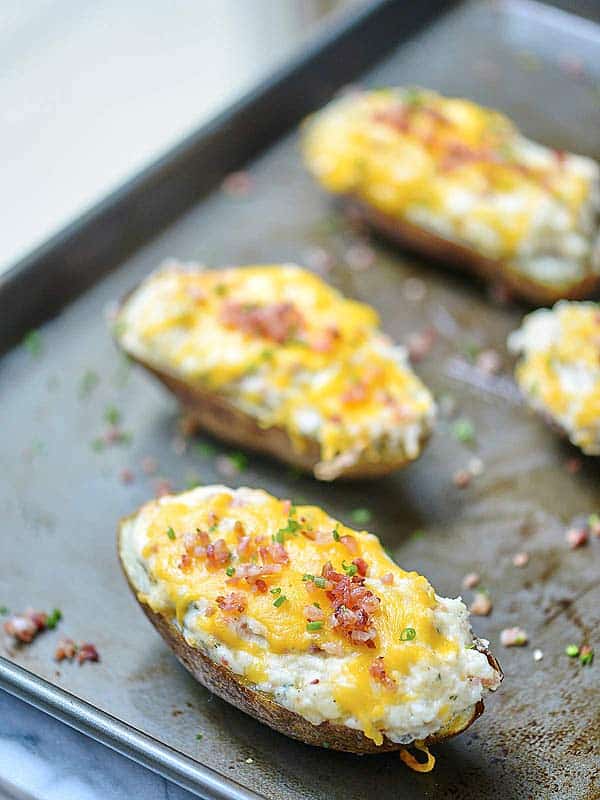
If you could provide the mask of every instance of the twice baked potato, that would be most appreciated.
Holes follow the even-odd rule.
[[[385,234],[422,253],[468,269],[534,303],[550,303],[562,298],[585,298],[600,285],[600,168],[592,159],[552,149],[525,138],[504,115],[464,99],[446,98],[431,91],[408,88],[394,88],[371,91],[352,91],[335,100],[307,121],[302,142],[306,165],[324,188],[351,201],[356,212]]]
[[[530,405],[557,427],[587,455],[600,455],[600,304],[589,302],[561,301],[551,309],[540,309],[526,316],[520,329],[511,334],[508,341],[509,349],[520,355],[515,374],[517,382]]]
[[[460,599],[439,598],[425,578],[414,572],[405,572],[388,557],[375,535],[349,529],[317,507],[294,506],[261,490],[209,486],[153,500],[121,522],[118,547],[122,567],[139,604],[177,656],[197,680],[222,698],[284,734],[311,744],[362,754],[399,749],[415,741],[421,747],[461,732],[482,713],[485,693],[498,687],[503,674],[484,642],[473,638],[466,608]]]
[[[431,395],[409,367],[404,349],[396,346],[379,330],[377,313],[371,307],[343,297],[314,274],[293,265],[244,267],[219,270],[186,269],[174,262],[149,277],[123,302],[117,317],[116,336],[124,351],[155,374],[180,400],[190,426],[202,428],[229,442],[268,453],[327,481],[337,477],[370,477],[390,472],[417,457],[432,428],[435,408]]]

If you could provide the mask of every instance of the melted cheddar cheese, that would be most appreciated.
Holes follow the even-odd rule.
[[[539,310],[527,316],[521,329],[512,334],[509,340],[510,349],[523,354],[516,368],[516,379],[533,406],[549,414],[565,429],[573,443],[589,454],[600,455],[600,304],[588,302],[561,301],[551,310]]]
[[[328,191],[353,197],[394,218],[405,219],[445,238],[460,242],[491,258],[499,259],[543,282],[556,283],[576,279],[592,269],[599,271],[598,254],[594,255],[594,241],[598,238],[599,168],[589,159],[551,150],[524,138],[504,115],[464,99],[446,98],[430,91],[410,89],[384,89],[368,92],[355,91],[337,99],[307,122],[303,143],[306,165]]]
[[[408,366],[403,349],[394,346],[378,329],[378,315],[370,306],[345,298],[312,273],[294,266],[262,266],[216,270],[185,270],[176,265],[165,268],[147,279],[126,302],[119,316],[119,338],[126,351],[183,380],[222,395],[258,420],[262,427],[279,426],[285,429],[297,449],[302,449],[308,437],[318,441],[325,464],[347,454],[376,461],[387,457],[413,459],[418,455],[421,442],[431,426],[434,412],[432,397]]]
[[[245,681],[274,694],[276,699],[316,723],[330,718],[360,729],[378,744],[385,733],[400,742],[424,738],[481,697],[484,685],[495,689],[498,677],[483,654],[471,649],[472,638],[462,603],[438,598],[424,576],[402,570],[386,555],[376,535],[349,529],[315,506],[293,506],[262,491],[209,486],[146,504],[132,523],[124,562],[141,564],[145,575],[139,599],[175,620],[188,641],[242,675]],[[335,623],[339,603],[322,577],[327,563],[347,583],[379,599],[369,622],[372,636],[367,645]],[[208,542],[221,548],[218,563],[206,553]],[[273,573],[269,549],[274,544],[280,558]],[[321,615],[320,625],[309,622],[306,608]],[[420,718],[422,703],[431,698],[433,707]],[[451,612],[452,602],[461,606],[457,619]],[[232,610],[227,603],[233,598],[242,606]],[[195,549],[198,533],[205,547]],[[246,574],[257,568],[261,578]]]

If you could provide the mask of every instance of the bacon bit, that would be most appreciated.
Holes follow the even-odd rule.
[[[373,114],[373,121],[388,125],[400,132],[407,132],[409,129],[409,112],[407,107],[403,105],[398,105],[391,108],[377,111]]]
[[[91,643],[84,643],[79,646],[77,654],[77,660],[80,666],[86,661],[95,662],[99,662],[100,658],[99,654],[95,646]]]
[[[529,553],[524,551],[517,553],[513,556],[512,562],[514,566],[519,568],[523,567],[527,565],[530,559]]]
[[[409,357],[412,362],[418,362],[425,358],[430,352],[435,344],[437,339],[438,333],[435,327],[430,326],[421,331],[412,333],[409,337],[406,345]]]
[[[581,469],[583,465],[582,459],[578,457],[574,457],[565,461],[565,468],[568,474],[574,475],[578,473]]]
[[[467,488],[470,484],[473,476],[472,476],[471,472],[466,469],[459,469],[454,473],[453,478],[453,483],[457,488],[462,489]]]
[[[230,560],[231,556],[224,539],[220,538],[213,543],[209,543],[206,548],[206,556],[208,561],[211,566],[220,566],[225,564]]]
[[[382,656],[379,656],[372,662],[369,668],[369,672],[372,677],[388,689],[392,690],[396,688],[396,684],[395,680],[388,676],[384,666],[384,660]]]
[[[477,356],[475,360],[475,367],[486,375],[496,375],[502,370],[502,359],[498,351],[490,348],[481,351]]]
[[[280,573],[283,570],[281,564],[271,564],[267,565],[251,564],[242,564],[237,567],[235,578],[238,579],[246,579],[247,582],[252,582],[257,578],[264,577]]]
[[[344,535],[340,537],[339,542],[345,546],[353,555],[357,555],[360,551],[358,544],[354,536],[348,535]]]
[[[333,326],[331,326],[319,332],[311,339],[310,345],[312,350],[325,353],[331,351],[335,343],[340,339],[341,335],[339,329]]]
[[[362,577],[366,577],[368,569],[368,565],[365,560],[360,557],[357,558],[353,559],[352,563],[357,567],[358,576],[359,575]]]
[[[500,641],[502,645],[506,647],[523,646],[528,643],[528,636],[525,630],[519,627],[514,627],[501,630]]]
[[[320,679],[316,678],[309,682],[311,686],[312,685],[315,685],[320,683]]]
[[[260,548],[259,551],[261,558],[264,564],[283,564],[289,562],[289,556],[283,545],[277,542],[275,542]]]
[[[585,527],[572,527],[565,532],[565,539],[571,549],[576,549],[587,544],[589,539],[589,530]]]
[[[247,599],[244,594],[237,592],[232,592],[224,596],[220,596],[216,597],[216,603],[221,610],[227,613],[232,613],[241,614],[246,610],[247,604]]]
[[[265,581],[259,578],[254,582],[253,587],[258,592],[263,594],[267,592],[267,585]]]
[[[289,517],[292,505],[292,504],[290,499],[283,499],[285,500],[281,500],[283,513],[286,518]]]
[[[304,614],[305,618],[309,621],[320,621],[325,619],[325,614],[320,608],[312,604],[305,606],[304,610]]]
[[[385,574],[381,577],[381,582],[386,585],[392,585],[394,582],[394,577],[393,573],[390,572]]]
[[[380,599],[364,586],[364,577],[357,575],[352,576],[342,575],[334,570],[331,562],[327,562],[322,569],[322,576],[333,585],[326,593],[333,606],[333,613],[331,620],[333,629],[338,628],[355,643],[362,643],[371,648],[375,646],[374,640],[376,635],[376,631],[372,623],[372,615],[379,609]]]
[[[463,588],[468,589],[473,589],[480,584],[480,574],[472,572],[465,575],[462,581]]]
[[[17,614],[10,617],[5,622],[3,626],[4,632],[13,637],[17,641],[27,644],[31,643],[36,637],[41,632],[46,629],[47,615],[45,612],[38,612],[28,608],[23,614]]]
[[[129,468],[125,468],[120,471],[119,477],[120,481],[125,485],[131,484],[135,478],[134,473]]]
[[[56,661],[60,662],[66,659],[71,661],[75,656],[78,649],[74,641],[70,638],[65,638],[60,640],[56,648],[54,656]]]
[[[173,492],[173,488],[171,482],[166,479],[159,479],[155,484],[155,496],[158,498],[171,494]]]
[[[470,611],[473,615],[480,616],[487,616],[491,613],[493,606],[489,596],[484,592],[476,592],[474,599],[470,606]]]
[[[221,310],[220,319],[224,325],[238,329],[248,334],[267,338],[279,344],[283,344],[293,336],[297,335],[305,326],[304,318],[292,302],[273,303],[260,306],[231,301],[224,304]]]
[[[223,191],[227,196],[238,198],[247,196],[251,191],[253,184],[252,178],[248,172],[244,171],[238,171],[228,174],[223,181],[222,186]]]
[[[205,617],[209,617],[213,616],[216,612],[216,608],[212,605],[208,605],[204,611],[204,615]]]
[[[348,404],[356,404],[364,402],[367,398],[368,394],[368,387],[364,381],[357,381],[345,390],[341,396],[341,402]]]

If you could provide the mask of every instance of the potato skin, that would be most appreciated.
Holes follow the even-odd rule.
[[[121,521],[118,536],[118,550],[121,567],[130,588],[147,617],[182,664],[198,682],[222,699],[270,727],[285,735],[310,745],[324,747],[360,755],[397,751],[407,746],[393,742],[386,737],[381,745],[377,745],[360,731],[327,722],[315,725],[294,712],[276,703],[269,694],[254,689],[239,676],[226,667],[214,662],[198,649],[191,646],[167,617],[153,610],[139,598],[122,556],[121,539],[125,524],[130,517]],[[426,740],[427,745],[450,738],[464,731],[484,712],[484,702],[480,701],[463,713],[456,716],[440,731]],[[489,650],[476,643],[476,647],[486,654],[489,662],[502,675],[499,664]]]
[[[286,431],[280,427],[261,428],[254,418],[237,408],[221,395],[204,391],[151,366],[140,359],[132,358],[153,375],[176,396],[183,410],[186,429],[190,432],[201,429],[228,443],[272,456],[300,470],[313,473],[319,480],[348,479],[372,479],[386,475],[410,463],[410,459],[405,457],[377,462],[362,460],[338,470],[322,468],[319,445],[315,439],[302,437],[304,446],[301,451],[296,450]],[[429,434],[422,436],[419,445],[420,450],[429,438]]]
[[[600,275],[590,275],[579,281],[554,287],[536,281],[521,274],[501,261],[489,258],[466,246],[447,239],[405,220],[394,218],[351,196],[347,196],[342,202],[348,207],[354,219],[364,222],[389,239],[418,253],[441,262],[451,263],[491,283],[506,288],[509,292],[534,305],[551,305],[561,299],[579,300],[589,297],[600,290]]]

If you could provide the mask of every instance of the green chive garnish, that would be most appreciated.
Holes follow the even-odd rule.
[[[32,356],[37,357],[42,354],[43,346],[41,334],[37,330],[33,330],[26,334],[23,340],[23,344]]]
[[[0,616],[3,616],[8,614],[9,612],[9,608],[6,606],[2,605],[1,607],[0,605]]]
[[[315,576],[311,574],[305,573],[302,578],[303,582],[313,581],[315,580]]]
[[[46,628],[51,630],[55,628],[62,617],[62,612],[58,609],[55,608],[50,615],[48,615],[46,622]]]
[[[574,644],[570,644],[566,647],[565,651],[566,655],[572,658],[577,657],[579,654],[579,647]]]
[[[316,631],[320,630],[323,626],[323,622],[321,621],[311,621],[313,622],[308,622],[306,628],[308,632]]]
[[[463,419],[459,419],[454,422],[451,428],[453,436],[459,441],[466,444],[474,442],[475,438],[475,429],[473,423],[464,417]]]
[[[356,565],[352,563],[348,564],[344,561],[342,561],[342,567],[348,576],[351,577],[357,573],[358,569]]]
[[[594,651],[590,646],[585,649],[583,647],[580,653],[579,659],[582,666],[587,666],[592,664],[594,657]]]
[[[106,422],[111,425],[114,426],[118,425],[121,419],[121,414],[115,406],[111,405],[106,408],[104,416]]]
[[[203,739],[203,735],[202,733],[198,733],[196,736],[196,740],[201,740]]]
[[[326,588],[327,582],[325,578],[323,577],[317,576],[313,578],[314,585],[318,587],[323,589]]]
[[[281,592],[281,587],[275,587],[270,590],[271,595],[272,594],[275,595],[279,595]]]
[[[411,627],[407,627],[401,632],[400,637],[400,641],[413,641],[416,637],[416,630]]]
[[[244,453],[240,452],[236,452],[229,455],[229,460],[237,470],[237,471],[241,472],[247,468],[248,464],[248,457]]]
[[[273,602],[273,606],[277,607],[277,608],[281,606],[286,600],[287,599],[285,595],[281,595]]]
[[[176,534],[172,527],[169,527],[166,532],[167,535],[170,540],[175,540],[176,536]]]
[[[336,528],[332,531],[332,536],[335,541],[338,542],[340,541],[340,535],[338,530],[338,526],[336,524]]]
[[[235,573],[235,568],[231,566],[230,566],[226,568],[226,573],[228,577],[232,577]]]

